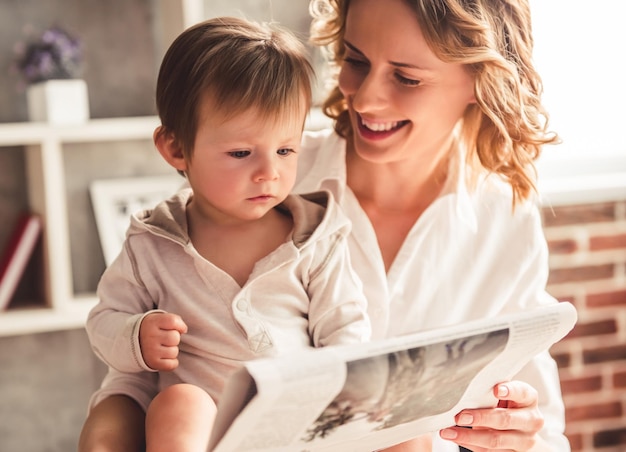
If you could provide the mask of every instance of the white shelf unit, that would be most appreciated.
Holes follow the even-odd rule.
[[[43,245],[46,303],[42,303],[41,307],[13,308],[0,312],[0,337],[83,327],[87,314],[96,302],[95,294],[91,296],[76,296],[73,291],[72,264],[70,254],[70,242],[63,156],[65,144],[140,140],[151,139],[154,129],[159,124],[156,116],[140,117],[91,120],[83,124],[62,126],[43,123],[10,123],[0,124],[0,147],[23,147],[25,153],[27,177],[26,183],[29,194],[29,208],[44,218]]]

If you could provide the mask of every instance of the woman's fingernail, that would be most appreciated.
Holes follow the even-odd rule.
[[[472,415],[470,414],[464,413],[459,416],[458,423],[458,425],[463,425],[463,426],[472,424],[474,419]]]
[[[455,430],[451,429],[443,429],[441,432],[441,437],[444,439],[448,439],[453,440],[451,439],[456,439],[457,435],[457,433]]]
[[[509,395],[509,392],[508,387],[507,387],[503,385],[499,385],[497,391],[497,395],[500,399]]]

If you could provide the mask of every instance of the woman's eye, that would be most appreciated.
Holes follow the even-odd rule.
[[[282,148],[277,151],[278,156],[279,155],[284,156],[291,154],[290,153],[296,152],[292,149],[288,148]]]
[[[250,151],[248,150],[239,150],[237,151],[232,151],[228,153],[230,156],[235,158],[240,159],[247,157],[249,154],[250,156]]]
[[[396,74],[396,79],[402,84],[408,86],[416,86],[420,84],[420,81],[418,80],[413,79],[405,77],[399,74]]]
[[[367,61],[354,58],[350,57],[345,57],[343,61],[356,69],[364,69],[368,67],[369,67],[369,63]]]

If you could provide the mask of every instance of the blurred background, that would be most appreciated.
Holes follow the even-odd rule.
[[[567,410],[568,433],[575,451],[626,451],[626,194],[626,139],[623,132],[626,68],[622,61],[626,40],[621,30],[626,4],[612,0],[531,0],[536,42],[535,60],[544,78],[546,104],[551,114],[551,125],[562,135],[563,144],[547,149],[539,163],[545,229],[551,251],[549,291],[557,298],[574,302],[579,311],[580,322],[571,335],[552,349],[560,367]],[[0,0],[0,126],[28,122],[26,87],[15,68],[16,54],[24,44],[50,26],[59,26],[81,40],[84,52],[83,78],[88,85],[90,119],[127,118],[154,118],[154,91],[158,65],[171,40],[186,27],[210,16],[231,15],[280,22],[306,40],[309,26],[308,0],[32,0]],[[68,328],[61,323],[16,331],[5,326],[25,310],[32,310],[28,300],[39,297],[34,309],[45,310],[46,299],[41,300],[41,263],[46,254],[39,248],[6,312],[0,314],[0,451],[75,451],[90,394],[99,386],[105,367],[93,356],[80,323]],[[142,138],[75,142],[63,146],[63,167],[72,292],[92,294],[105,265],[89,190],[92,180],[172,175],[154,149],[149,134]],[[29,209],[29,179],[25,147],[19,144],[0,145],[0,246],[5,243],[20,212]],[[322,99],[323,67],[319,53],[311,48],[311,58],[320,73],[316,100]]]

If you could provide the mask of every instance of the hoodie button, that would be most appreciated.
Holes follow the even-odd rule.
[[[241,300],[238,300],[236,305],[238,310],[244,312],[246,311],[248,307],[248,303],[247,300],[243,299],[239,299]]]

